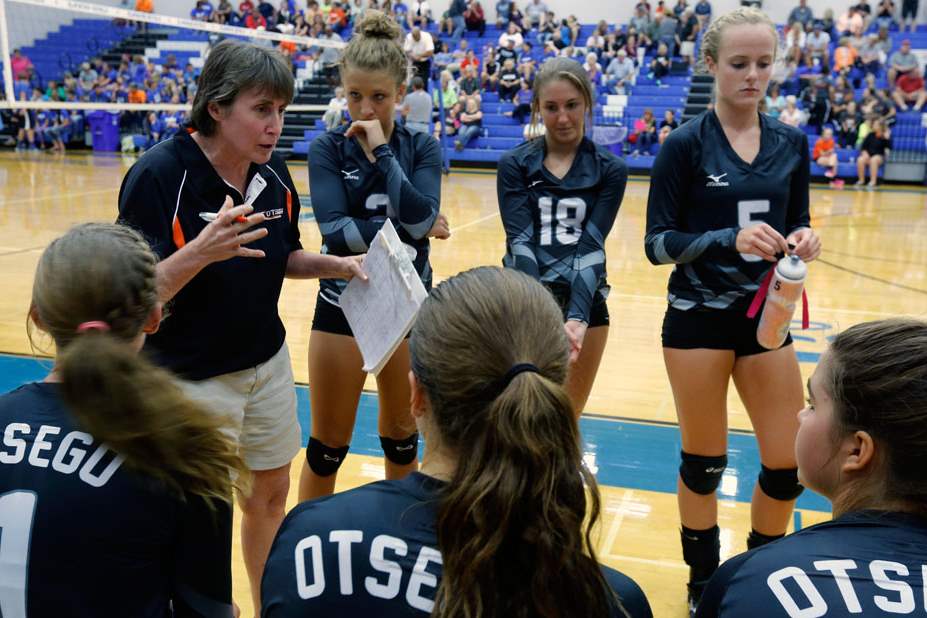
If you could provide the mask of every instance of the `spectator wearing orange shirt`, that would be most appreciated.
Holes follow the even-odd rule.
[[[834,51],[833,55],[834,61],[833,68],[835,73],[848,73],[853,66],[858,56],[857,50],[851,45],[849,37],[842,37],[839,41],[839,45]]]
[[[149,13],[153,13],[153,0],[136,0],[135,6],[135,10],[141,12]]]
[[[143,104],[147,102],[147,95],[144,89],[138,88],[140,87],[134,83],[129,86],[128,101],[130,103],[136,103]]]
[[[927,100],[927,91],[925,91],[925,82],[919,69],[916,68],[901,75],[897,80],[891,96],[900,110],[907,110],[910,102],[914,101],[913,110],[919,113]]]
[[[833,129],[829,127],[823,129],[822,135],[817,140],[814,145],[812,158],[820,167],[830,168],[825,172],[825,176],[829,178],[833,178],[837,175],[838,165],[838,159],[835,148],[835,143]]]

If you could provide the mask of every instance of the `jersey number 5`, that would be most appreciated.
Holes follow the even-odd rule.
[[[738,202],[738,224],[740,228],[746,228],[762,222],[762,220],[753,219],[753,215],[770,212],[770,204],[769,200],[745,200]],[[740,253],[742,257],[746,262],[758,262],[762,260],[761,256]]]
[[[26,589],[27,569],[31,532],[37,499],[36,494],[30,491],[12,491],[0,496],[0,615],[4,618],[26,618]]]
[[[587,206],[583,199],[577,197],[565,198],[558,201],[555,214],[553,206],[553,197],[541,197],[539,201],[540,217],[540,245],[545,246],[552,244],[554,236],[559,244],[564,245],[574,244],[579,241],[582,231],[582,224],[585,218]]]

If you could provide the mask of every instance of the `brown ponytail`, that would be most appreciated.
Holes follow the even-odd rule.
[[[615,601],[595,557],[590,533],[600,514],[600,500],[595,480],[583,463],[578,431],[571,403],[563,387],[567,371],[568,348],[560,310],[548,291],[530,277],[513,270],[481,266],[440,283],[424,303],[412,331],[410,349],[413,372],[428,394],[439,446],[456,456],[456,471],[440,498],[437,529],[444,569],[432,616],[441,618],[606,616]],[[522,363],[534,364],[539,371],[518,373],[495,397],[492,387],[512,366]]]
[[[127,465],[161,482],[179,495],[187,493],[230,502],[235,476],[240,482],[248,478],[235,444],[221,432],[223,421],[186,398],[169,373],[144,360],[133,346],[157,303],[156,259],[145,241],[134,231],[121,225],[91,223],[77,226],[50,244],[40,259],[35,276],[30,316],[37,326],[51,335],[57,345],[56,371],[61,381],[61,394],[79,426],[123,456]],[[78,333],[78,325],[92,321],[104,322],[108,330],[96,329]]]

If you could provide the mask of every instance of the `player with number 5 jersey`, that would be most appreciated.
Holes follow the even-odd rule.
[[[715,106],[669,134],[654,163],[647,209],[646,254],[653,264],[674,264],[662,332],[664,359],[676,406],[682,442],[681,462],[677,484],[683,556],[690,568],[689,609],[694,612],[706,582],[718,565],[720,548],[716,495],[727,463],[727,393],[732,377],[755,430],[761,458],[761,470],[753,493],[748,548],[755,548],[783,536],[802,486],[798,482],[794,449],[798,411],[802,406],[801,374],[790,337],[778,350],[767,350],[757,342],[758,319],[746,315],[753,296],[781,253],[794,253],[807,262],[820,254],[820,241],[809,225],[809,147],[804,133],[759,113],[758,106],[766,92],[779,42],[771,19],[757,9],[742,8],[717,18],[707,29],[702,42],[703,63],[715,78]]]
[[[589,396],[606,343],[609,321],[606,299],[609,289],[606,279],[605,240],[613,225],[623,197],[627,180],[627,168],[623,161],[586,137],[586,122],[592,111],[594,89],[582,67],[570,59],[551,59],[544,64],[535,80],[532,108],[532,123],[542,120],[546,129],[544,137],[535,138],[505,153],[499,162],[497,182],[498,201],[507,241],[505,264],[540,280],[554,295],[563,311],[566,330],[571,343],[571,368],[567,387],[576,415],[581,413]]]

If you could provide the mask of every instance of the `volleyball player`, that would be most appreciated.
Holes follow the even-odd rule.
[[[439,213],[441,169],[440,144],[426,133],[413,133],[395,122],[395,106],[403,99],[410,65],[397,40],[402,30],[382,11],[367,11],[340,58],[340,71],[352,122],[316,138],[310,147],[309,174],[314,213],[323,237],[323,252],[341,256],[363,255],[385,221],[390,218],[402,240],[414,250],[414,265],[427,289],[432,278],[429,237],[448,238],[448,220]],[[365,379],[361,354],[338,303],[344,282],[326,278],[320,283],[309,347],[309,373],[312,427],[299,489],[301,501],[333,493],[338,469],[348,453],[360,395]],[[403,342],[377,377],[380,441],[384,451],[386,478],[399,479],[416,468],[418,435],[409,412],[408,345]]]
[[[731,376],[750,417],[759,446],[762,470],[753,493],[749,549],[783,536],[796,499],[802,490],[797,478],[793,446],[798,424],[793,412],[801,407],[801,376],[790,337],[779,350],[768,351],[756,342],[757,319],[747,319],[746,313],[753,296],[779,254],[792,251],[808,262],[820,254],[820,240],[809,227],[809,149],[805,134],[757,112],[774,64],[778,41],[773,24],[765,14],[753,8],[740,8],[711,22],[702,41],[703,61],[715,79],[716,106],[671,132],[656,158],[652,174],[647,214],[646,253],[652,264],[676,264],[669,281],[669,304],[662,327],[664,358],[676,405],[683,442],[678,489],[683,557],[690,567],[689,600],[693,609],[706,582],[719,562],[716,491],[727,463],[727,389]]]
[[[137,355],[147,335],[156,332],[162,316],[157,287],[157,259],[141,236],[126,227],[109,224],[83,224],[51,243],[38,262],[32,293],[28,332],[33,340],[32,324],[51,336],[58,351],[52,371],[42,382],[28,383],[0,398],[0,554],[0,611],[4,617],[47,616],[232,616],[231,580],[232,475],[246,479],[236,445],[220,431],[221,420],[186,398],[168,374]]]
[[[927,440],[927,322],[901,318],[856,325],[837,335],[808,382],[808,404],[799,414],[796,454],[801,482],[832,501],[834,520],[801,530],[776,543],[728,560],[712,578],[699,605],[698,616],[749,616],[759,618],[836,615],[887,616],[925,612],[924,565],[927,561],[927,482],[922,462]]]
[[[427,444],[421,469],[400,480],[379,481],[327,498],[301,503],[288,515],[273,546],[262,583],[265,618],[308,616],[372,616],[394,618],[409,616],[506,618],[535,616],[601,618],[607,616],[649,617],[652,613],[640,588],[629,578],[597,563],[589,534],[599,517],[601,504],[595,480],[583,461],[577,422],[564,386],[570,346],[562,328],[561,310],[541,284],[513,270],[481,266],[441,282],[423,304],[412,330],[410,343],[412,412]]]
[[[540,280],[551,290],[561,307],[572,349],[572,363],[567,388],[577,416],[581,413],[589,396],[607,340],[609,320],[606,299],[609,289],[606,279],[604,244],[621,204],[627,180],[627,168],[621,160],[586,137],[586,121],[591,119],[595,91],[582,66],[570,59],[554,58],[544,64],[535,79],[532,101],[532,124],[543,121],[546,131],[544,136],[530,140],[504,154],[499,163],[497,181],[498,200],[507,241],[507,253],[503,263]]]
[[[284,278],[349,277],[361,272],[357,259],[313,254],[301,249],[298,226],[299,198],[283,159],[273,152],[282,129],[284,111],[294,95],[290,64],[277,51],[228,39],[213,47],[200,76],[191,114],[191,127],[151,149],[133,165],[124,179],[119,198],[120,219],[141,230],[161,259],[158,265],[160,301],[170,302],[170,317],[159,332],[146,342],[146,350],[161,364],[181,377],[186,394],[233,420],[230,432],[239,441],[253,480],[251,496],[242,498],[242,547],[256,611],[260,611],[259,584],[264,561],[283,515],[290,482],[290,463],[301,447],[292,368],[277,305]]]

